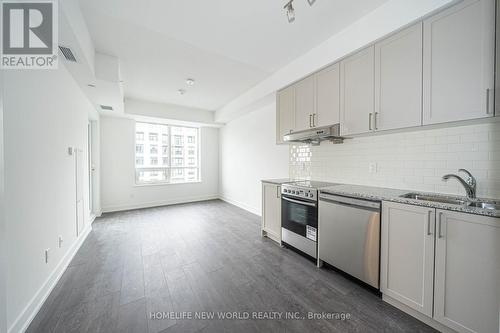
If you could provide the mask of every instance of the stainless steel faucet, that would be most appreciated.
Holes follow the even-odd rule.
[[[460,182],[466,191],[467,197],[470,201],[472,201],[476,199],[476,188],[477,184],[476,180],[473,176],[468,170],[464,169],[459,169],[458,172],[461,172],[466,173],[467,177],[468,178],[464,179],[461,177],[455,174],[447,174],[442,177],[443,182],[449,180],[447,179],[453,178]]]

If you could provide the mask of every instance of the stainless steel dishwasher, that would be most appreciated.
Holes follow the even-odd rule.
[[[318,262],[319,266],[323,261],[343,271],[375,288],[379,289],[380,232],[380,215],[381,203],[377,202],[321,193],[319,203],[318,250]]]

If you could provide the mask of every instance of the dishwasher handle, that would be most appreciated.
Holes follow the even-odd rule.
[[[319,199],[322,200],[351,206],[355,206],[363,208],[380,210],[381,206],[380,202],[371,201],[367,200],[353,198],[327,194],[325,193],[320,193]]]

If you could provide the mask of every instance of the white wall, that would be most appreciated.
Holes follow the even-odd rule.
[[[333,36],[324,42],[282,68],[220,109],[216,113],[215,120],[219,122],[226,122],[231,120],[245,112],[249,112],[256,105],[260,105],[262,99],[266,100],[278,90],[298,80],[362,47],[395,31],[442,7],[456,0],[390,0]]]
[[[276,127],[275,102],[228,123],[220,132],[220,195],[225,200],[259,215],[261,214],[261,179],[288,178],[288,146],[282,146],[276,145]]]
[[[5,283],[6,267],[6,254],[5,219],[5,211],[4,180],[4,137],[3,114],[3,72],[0,70],[0,333],[5,333],[7,328],[6,317],[6,287]]]
[[[131,119],[114,117],[101,117],[101,125],[101,201],[103,212],[114,211],[195,201],[213,199],[218,197],[218,142],[219,129],[215,128],[201,128],[201,175],[202,181],[197,183],[135,186],[135,121]]]
[[[478,196],[500,198],[500,122],[491,123],[425,130],[421,129],[409,132],[355,138],[340,145],[335,145],[325,142],[318,146],[292,146],[290,150],[290,173],[292,177],[355,184],[377,186],[412,190],[466,195],[463,187],[456,181],[452,179],[445,183],[440,179],[444,174],[457,172],[458,168],[465,168],[471,171],[478,181]],[[369,163],[377,163],[377,173],[369,173]]]
[[[76,236],[75,205],[76,193],[74,156],[68,156],[68,147],[77,147],[87,151],[87,122],[92,106],[61,62],[58,70],[41,70],[5,71],[4,106],[6,222],[8,263],[7,268],[7,322],[12,332],[22,331],[29,322],[48,293],[61,274],[85,235],[84,232],[78,240]],[[88,228],[88,201],[84,199],[86,225]],[[49,262],[45,263],[43,251],[50,247]],[[63,237],[63,248],[58,248],[58,235]],[[83,184],[89,184],[86,176]],[[89,198],[86,191],[83,198]]]

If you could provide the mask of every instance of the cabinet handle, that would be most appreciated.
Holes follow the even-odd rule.
[[[280,192],[280,186],[275,187],[277,188],[277,195],[276,193],[278,199],[279,197],[280,199],[280,194],[281,190]]]
[[[374,115],[374,129],[377,130],[378,130],[377,123],[377,118],[378,112],[375,112]]]
[[[316,115],[314,112],[312,116],[313,123],[313,127],[316,127],[315,119]]]
[[[486,114],[490,114],[490,90],[492,89],[487,88],[486,91]]]
[[[372,128],[372,118],[373,114],[371,113],[369,113],[369,129],[371,132]]]
[[[438,234],[438,238],[443,238],[444,236],[442,234],[442,217],[443,213],[441,211],[439,214]]]
[[[312,125],[312,114],[310,114],[309,117],[309,123],[310,127],[314,127]]]
[[[431,219],[432,211],[428,211],[428,215],[427,228],[427,235],[432,235],[431,228]]]

